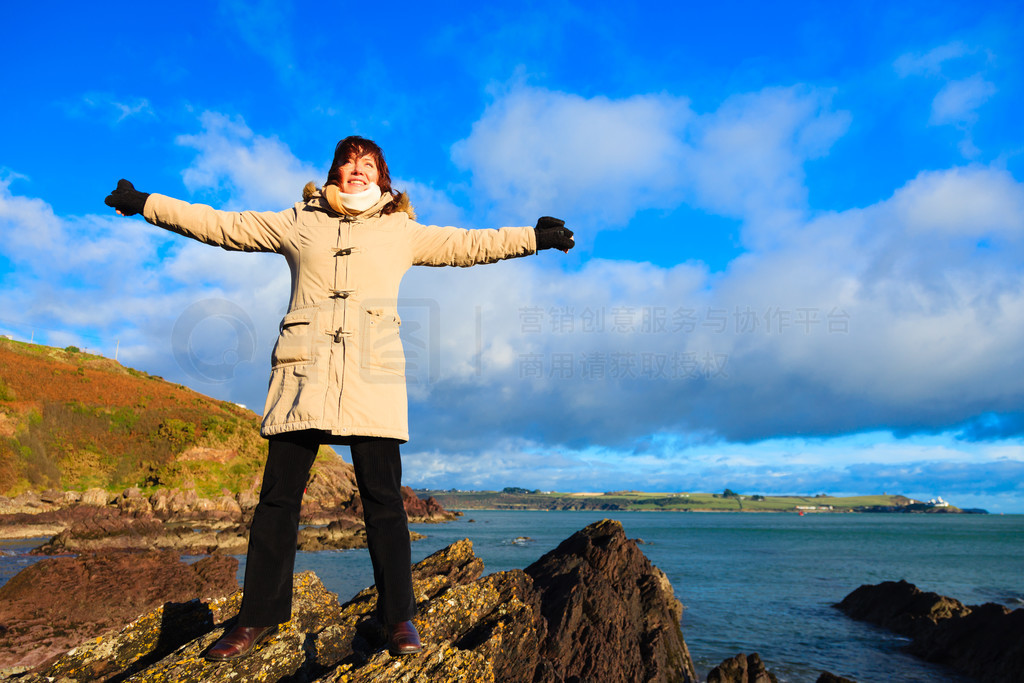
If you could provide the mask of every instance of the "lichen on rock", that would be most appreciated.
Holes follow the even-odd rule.
[[[38,670],[10,678],[28,683],[48,681],[172,681],[179,682],[262,681],[317,682],[474,681],[554,683],[567,680],[694,682],[693,666],[679,627],[680,606],[663,574],[626,538],[620,524],[605,519],[582,530],[526,569],[495,573],[481,578],[484,563],[474,555],[470,540],[457,541],[413,566],[414,590],[419,607],[415,621],[425,642],[422,653],[396,658],[387,653],[382,629],[375,619],[376,589],[368,587],[343,604],[310,571],[295,575],[292,619],[248,658],[232,663],[207,663],[201,656],[234,621],[242,591],[220,599],[158,607],[102,641],[86,643]]]

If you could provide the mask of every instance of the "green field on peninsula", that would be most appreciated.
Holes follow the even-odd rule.
[[[818,513],[825,512],[961,512],[957,507],[937,507],[899,495],[882,495],[842,497],[821,494],[812,496],[775,496],[736,493],[727,489],[721,493],[700,493],[696,492],[666,493],[631,491],[593,492],[574,492],[532,491],[511,486],[502,491],[418,490],[417,494],[434,496],[445,508],[457,510],[492,509],[515,510],[578,510],[788,512]]]

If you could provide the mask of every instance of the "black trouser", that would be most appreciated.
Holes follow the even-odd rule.
[[[323,435],[315,430],[271,436],[260,496],[250,529],[243,597],[238,622],[239,626],[267,626],[287,622],[291,617],[292,583],[301,503],[308,477]],[[377,616],[384,624],[395,624],[411,619],[416,612],[411,577],[411,553],[407,519],[401,494],[401,461],[398,440],[373,437],[354,437],[349,440],[358,488],[363,506],[368,546],[378,593]]]

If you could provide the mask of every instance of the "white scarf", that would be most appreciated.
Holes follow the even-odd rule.
[[[349,213],[360,213],[371,207],[379,201],[382,196],[381,188],[375,183],[370,183],[366,190],[358,193],[350,194],[338,191],[338,196],[342,204]]]

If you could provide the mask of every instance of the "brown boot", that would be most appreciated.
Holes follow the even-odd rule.
[[[393,625],[388,628],[388,648],[390,655],[395,656],[413,654],[421,651],[422,647],[419,635],[412,621],[407,621]]]
[[[205,660],[213,662],[233,661],[245,658],[253,652],[259,644],[273,635],[278,631],[278,625],[264,627],[249,627],[235,626],[218,640],[205,654]]]

